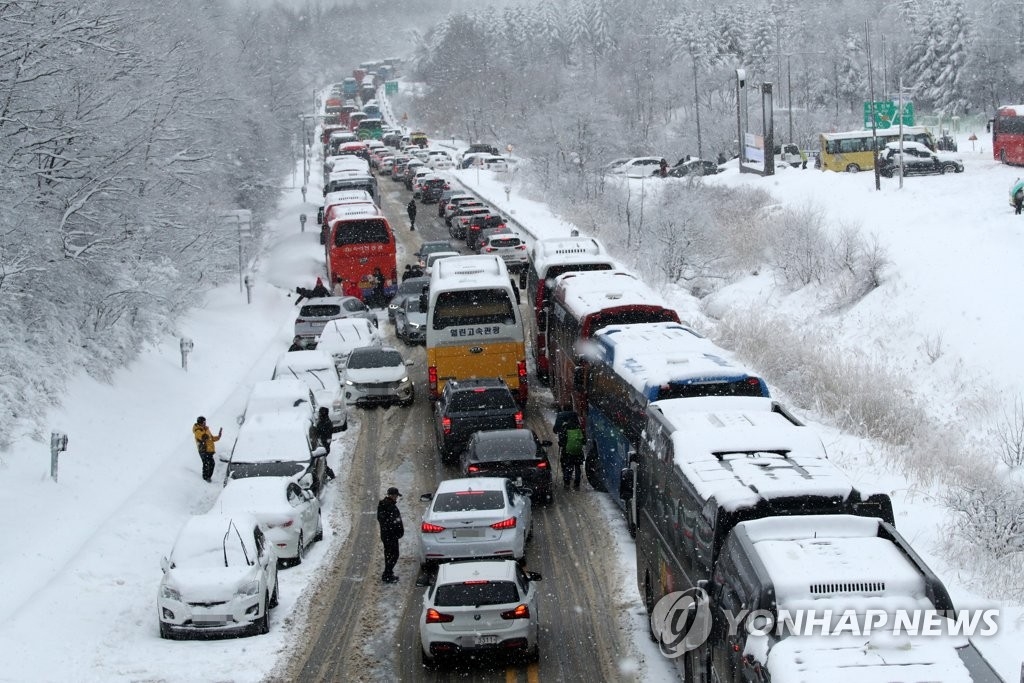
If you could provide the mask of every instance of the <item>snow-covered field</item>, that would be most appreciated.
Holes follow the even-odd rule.
[[[314,546],[305,564],[281,572],[281,606],[271,614],[271,634],[258,638],[204,642],[168,642],[158,639],[155,603],[161,563],[186,515],[207,511],[220,486],[203,482],[189,427],[203,413],[213,428],[225,427],[223,446],[230,447],[250,384],[269,376],[274,360],[289,344],[295,308],[289,294],[297,283],[311,283],[323,259],[313,233],[298,234],[296,214],[316,211],[290,189],[271,228],[270,243],[259,264],[253,305],[231,284],[215,290],[181,325],[179,334],[195,341],[188,372],[181,371],[177,336],[164,339],[106,385],[80,377],[45,422],[70,436],[69,451],[61,457],[59,482],[50,481],[48,439],[22,441],[0,457],[0,513],[6,521],[5,552],[0,558],[0,658],[0,681],[261,680],[295,637],[296,601],[345,525],[337,496],[328,496],[326,542]],[[882,287],[848,311],[823,315],[806,291],[783,296],[767,270],[717,294],[713,308],[701,309],[691,297],[677,295],[678,305],[687,314],[760,306],[794,320],[810,315],[847,352],[877,355],[911,372],[928,390],[940,415],[966,410],[965,393],[1010,400],[1024,390],[1024,360],[1015,352],[1024,324],[1014,305],[1024,279],[1019,263],[1024,252],[1024,217],[1015,216],[1005,197],[1017,171],[965,151],[965,174],[907,179],[902,191],[895,180],[883,180],[883,192],[874,192],[872,177],[787,169],[768,179],[728,172],[706,182],[766,187],[784,206],[818,205],[834,224],[845,222],[877,236],[892,262]],[[929,489],[910,483],[868,443],[822,427],[830,453],[857,481],[892,493],[900,529],[945,581],[958,603],[975,606],[991,604],[969,565],[948,562],[941,551],[946,514]],[[514,190],[506,203],[503,181],[486,172],[462,171],[462,178],[540,236],[566,234],[570,227]],[[1021,605],[999,602],[1003,614],[999,636],[976,643],[1007,680],[1018,679],[1024,645]],[[628,540],[620,533],[625,586],[619,603],[635,606]],[[332,450],[331,464],[342,478],[345,447],[359,433],[356,422]],[[665,676],[654,654],[640,672],[647,681]],[[647,639],[642,618],[635,618],[640,646]],[[808,417],[808,406],[792,406]]]

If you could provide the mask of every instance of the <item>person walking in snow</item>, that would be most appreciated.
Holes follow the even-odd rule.
[[[211,483],[215,465],[214,461],[215,447],[215,442],[219,441],[222,435],[222,427],[214,437],[206,422],[205,416],[199,416],[192,428],[197,447],[198,452],[202,461],[202,477],[206,481]]]
[[[410,199],[410,200],[407,206],[407,212],[410,222],[410,230],[415,230],[415,222],[417,211],[416,203],[414,199]]]
[[[400,511],[397,506],[397,500],[401,495],[398,488],[390,486],[385,497],[379,501],[377,511],[377,519],[380,529],[380,535],[384,552],[384,566],[381,578],[384,583],[396,583],[398,579],[393,570],[399,558],[399,540],[404,536],[404,528]]]
[[[1018,215],[1022,214],[1022,209],[1024,209],[1024,179],[1019,178],[1018,177],[1010,191],[1011,201],[1015,209],[1015,214]]]

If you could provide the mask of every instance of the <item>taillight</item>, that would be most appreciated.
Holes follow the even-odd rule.
[[[467,468],[467,472],[472,474],[473,473],[477,473],[481,471],[480,467],[477,465],[469,465]]]
[[[526,379],[527,375],[527,366],[525,360],[521,360],[517,362],[517,373],[521,384]]]
[[[421,533],[440,533],[446,530],[441,526],[429,523],[425,521],[421,523]]]
[[[516,528],[517,524],[516,517],[512,517],[490,525],[492,529],[499,530],[503,530],[512,529]]]
[[[550,468],[549,467],[549,462],[545,460],[541,460],[537,465],[537,468],[542,470]]]
[[[519,604],[516,608],[501,613],[501,617],[506,620],[519,619],[526,619],[530,618],[530,614],[528,606],[525,604]]]
[[[514,417],[517,430],[518,429],[523,427],[523,413],[520,411],[516,412]]]
[[[431,398],[435,401],[438,397],[438,375],[436,366],[428,366],[428,384]]]
[[[452,428],[452,423],[450,417],[443,417],[442,420],[442,428],[443,432],[446,436],[451,434]]]
[[[439,612],[433,608],[429,608],[426,613],[425,623],[429,624],[434,623],[446,623],[451,622],[455,619],[453,615],[444,614]],[[513,613],[516,610],[512,610]]]
[[[295,320],[296,324],[301,323],[305,323],[310,322],[304,319],[298,318]]]
[[[489,246],[485,248],[484,251],[490,253],[490,252],[494,252],[496,249],[492,247]]]
[[[272,524],[268,523],[266,526],[269,528],[286,528],[291,527],[294,523],[294,519],[288,519],[288,520],[280,523],[276,523]]]
[[[521,244],[515,247],[516,250],[525,250],[526,248],[526,246]]]

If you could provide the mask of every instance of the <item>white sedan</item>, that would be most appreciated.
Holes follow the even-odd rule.
[[[278,360],[272,378],[273,380],[288,379],[297,379],[305,383],[313,393],[318,407],[327,407],[334,431],[345,431],[347,427],[347,409],[340,378],[335,361],[332,355],[323,350],[318,349],[282,353]]]
[[[450,560],[472,558],[521,559],[525,557],[525,546],[532,534],[532,508],[529,489],[515,486],[509,479],[498,477],[480,477],[447,480],[440,483],[435,493],[422,495],[421,499],[431,501],[423,516],[420,529],[420,562],[425,566]]]
[[[266,530],[266,535],[283,565],[296,565],[301,563],[309,546],[323,539],[323,531],[320,500],[310,491],[302,488],[291,477],[253,477],[228,480],[212,508],[222,514],[251,513]]]
[[[158,593],[158,614],[161,638],[171,639],[190,636],[232,636],[266,634],[269,629],[269,610],[278,604],[277,556],[264,535],[257,519],[251,515],[239,514],[228,516],[211,513],[191,517],[178,534],[170,556],[162,559],[163,576]]]
[[[345,364],[344,388],[346,401],[357,406],[369,406],[398,404],[403,407],[412,405],[414,398],[414,386],[409,376],[407,366],[412,364],[412,360],[406,361],[394,347],[362,347],[354,350],[350,353]]]
[[[542,579],[539,573],[526,571],[516,562],[509,560],[473,560],[442,565],[423,596],[423,606],[420,619],[421,658],[426,666],[433,666],[437,660],[465,656],[505,653],[535,661],[539,658],[538,592],[533,583]]]

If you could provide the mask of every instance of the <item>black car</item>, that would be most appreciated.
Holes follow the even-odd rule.
[[[550,440],[540,441],[530,429],[504,429],[475,432],[471,437],[461,457],[460,469],[464,477],[487,476],[505,477],[533,491],[535,500],[549,502],[553,501],[552,478],[552,467],[545,448],[553,445]]]
[[[879,158],[879,174],[885,177],[892,177],[897,176],[902,172],[904,176],[915,175],[956,173],[963,172],[964,168],[963,162],[957,155],[950,152],[935,153],[923,144],[911,141],[903,141],[901,153],[899,141],[888,143]],[[902,156],[902,167],[899,163]]]
[[[518,429],[523,427],[523,414],[513,393],[501,378],[450,380],[446,383],[434,408],[436,445],[442,462],[451,463],[464,448],[473,433],[481,430]]]
[[[423,183],[420,192],[420,198],[421,202],[426,203],[439,202],[447,186],[447,182],[442,178],[428,178]]]
[[[720,168],[715,161],[693,158],[682,159],[674,166],[668,170],[668,176],[673,177],[698,176],[712,175],[720,172]]]

